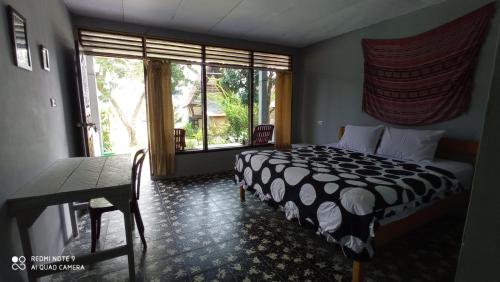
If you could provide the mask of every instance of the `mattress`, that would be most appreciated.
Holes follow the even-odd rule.
[[[443,169],[452,173],[460,183],[464,190],[470,190],[474,173],[474,168],[472,164],[450,160],[442,159],[436,159],[431,162],[429,161],[421,162],[421,164],[434,166]],[[409,207],[403,204],[403,205],[392,207],[387,210],[382,218],[378,221],[380,225],[385,225],[407,217],[424,208],[432,205],[435,201],[424,203],[417,207]],[[438,198],[445,198],[446,196],[444,192],[441,192]]]
[[[308,222],[317,228],[317,232],[325,237],[328,241],[338,243],[348,257],[357,260],[367,260],[375,254],[371,241],[379,221],[401,214],[405,211],[419,208],[451,194],[463,191],[462,183],[449,169],[459,169],[459,164],[438,160],[432,163],[413,163],[324,146],[308,146],[284,151],[268,150],[243,152],[236,156],[235,169],[235,181],[245,188],[253,192],[263,201],[282,207],[288,220],[295,218],[302,224]]]
[[[425,164],[441,168],[450,172],[458,179],[464,189],[468,190],[471,188],[472,180],[474,173],[474,168],[472,164],[468,163],[455,161],[451,160],[441,159],[436,159],[431,162],[422,162]]]

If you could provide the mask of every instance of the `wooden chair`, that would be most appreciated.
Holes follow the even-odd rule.
[[[259,125],[254,128],[253,137],[253,142],[251,142],[255,145],[262,144],[267,144],[272,138],[274,127],[275,126],[270,124],[266,124],[264,125]]]
[[[130,202],[130,209],[135,219],[144,249],[148,249],[144,235],[144,226],[139,209],[138,202],[140,191],[140,183],[142,167],[147,151],[147,149],[143,149],[136,152],[133,162],[131,179],[132,181],[131,187],[132,191],[132,198]],[[101,217],[102,213],[119,210],[104,198],[98,198],[96,199],[91,199],[89,203],[89,209],[91,224],[91,253],[95,252],[97,240],[100,238]]]
[[[185,131],[184,129],[176,128],[174,130],[175,149],[177,151],[184,151],[186,146],[185,139]]]

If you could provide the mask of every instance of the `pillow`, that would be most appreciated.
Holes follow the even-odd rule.
[[[418,162],[425,161],[432,161],[434,157],[439,141],[444,133],[444,130],[420,130],[408,129],[386,128],[383,134],[377,151],[377,155],[395,159],[405,160]]]
[[[382,132],[384,128],[383,126],[359,126],[347,125],[341,140],[337,143],[335,147],[348,150],[355,151],[367,154],[374,154]]]

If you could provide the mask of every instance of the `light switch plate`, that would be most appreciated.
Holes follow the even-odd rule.
[[[56,100],[55,98],[51,98],[49,99],[50,101],[50,106],[53,107],[57,107]]]

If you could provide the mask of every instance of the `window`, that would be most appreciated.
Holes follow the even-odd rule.
[[[254,75],[253,112],[253,129],[258,125],[269,124],[275,125],[275,90],[276,72],[267,70],[255,70]]]
[[[245,69],[213,66],[206,66],[206,85],[207,109],[206,113],[207,119],[207,134],[208,148],[241,146],[249,144],[249,70]]]
[[[185,150],[203,150],[203,112],[202,97],[201,74],[201,65],[192,64],[188,64],[173,62],[171,65],[172,101],[174,109],[174,128],[185,129]]]
[[[250,145],[254,128],[258,125],[275,124],[275,84],[277,71],[290,71],[292,67],[291,56],[285,55],[180,42],[129,34],[80,29],[79,38],[84,54],[116,57],[144,59],[151,58],[170,61],[172,69],[172,100],[174,109],[174,127],[185,131],[185,147],[178,150],[194,151]]]

